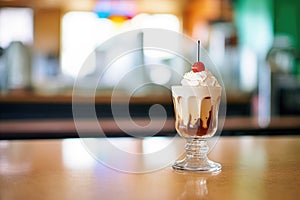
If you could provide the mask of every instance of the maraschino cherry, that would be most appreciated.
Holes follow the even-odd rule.
[[[205,66],[204,63],[200,62],[195,62],[192,66],[192,71],[196,73],[196,72],[200,72],[205,70]]]

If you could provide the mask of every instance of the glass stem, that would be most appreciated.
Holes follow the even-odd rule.
[[[208,159],[207,155],[209,148],[209,147],[207,144],[207,140],[205,139],[187,139],[187,142],[185,147],[186,153],[187,160],[188,159],[193,159],[206,160]]]

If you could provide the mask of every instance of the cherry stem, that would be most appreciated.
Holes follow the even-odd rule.
[[[200,62],[200,47],[201,43],[200,45],[200,40],[198,40],[198,43],[197,48],[198,46],[197,51],[197,61]]]

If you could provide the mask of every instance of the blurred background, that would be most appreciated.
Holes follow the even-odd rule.
[[[300,116],[300,1],[294,0],[133,0],[0,0],[0,121],[5,122],[10,120],[37,119],[63,119],[72,117],[71,105],[72,101],[71,95],[74,81],[81,67],[91,52],[109,38],[122,32],[139,28],[160,28],[183,33],[195,40],[200,40],[221,73],[226,88],[227,98],[227,116],[246,117],[252,117],[257,118],[260,127],[268,127],[272,116]],[[138,53],[122,60],[122,67],[112,68],[111,74],[120,74],[117,76],[104,78],[104,82],[96,90],[96,108],[102,111],[103,116],[110,117],[106,112],[112,89],[121,77],[120,72],[133,64],[137,60],[141,59],[145,62],[156,62],[164,65],[177,66],[180,73],[188,71],[190,66],[177,60],[174,56],[164,53],[154,55],[153,52],[143,52],[143,56]],[[154,86],[141,93],[136,94],[131,111],[133,115],[140,116],[147,115],[149,106],[155,103],[160,103],[164,105],[171,119],[173,115],[170,91]],[[175,80],[167,79],[169,72],[162,68],[158,68],[149,74],[151,80],[160,84],[170,85],[180,81],[180,77]],[[81,85],[83,94],[90,89],[89,77],[102,67],[97,65],[85,70]],[[102,59],[106,58],[109,48],[103,46],[94,53]],[[131,86],[129,81],[120,91],[120,99]]]

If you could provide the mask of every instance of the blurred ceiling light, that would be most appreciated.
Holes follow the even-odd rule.
[[[101,18],[110,18],[116,16],[120,16],[125,17],[128,19],[132,18],[135,15],[136,11],[136,2],[133,0],[97,0],[96,5],[95,3],[94,11],[100,19]]]
[[[155,65],[157,66],[151,66],[150,71],[150,78],[152,82],[159,85],[163,85],[168,83],[170,81],[171,77],[171,73],[170,69],[169,69],[165,66]]]
[[[240,61],[240,72],[241,88],[245,91],[249,92],[254,90],[257,86],[257,72],[258,74],[257,67],[258,69],[257,62],[257,57],[254,51],[252,51],[248,48],[244,47],[246,48],[242,49]]]
[[[180,31],[180,24],[179,20],[175,15],[171,14],[149,14],[141,13],[132,18],[132,25],[137,28],[158,28],[170,30],[178,32]]]
[[[97,18],[95,14],[90,12],[69,12],[63,17],[62,24],[62,48],[61,65],[63,73],[76,77],[86,59],[90,53],[94,50],[96,44],[96,40],[95,33],[96,35],[95,26],[95,22]]]
[[[116,28],[114,24],[111,20],[103,18],[98,18],[97,15],[91,12],[69,12],[63,16],[62,25],[62,48],[61,65],[63,73],[70,76],[75,77],[77,76],[83,65],[86,61],[88,62],[92,60],[87,60],[87,58],[93,58],[89,56],[97,46],[111,36],[116,30]],[[95,65],[90,65],[89,69],[85,68],[84,74],[79,74],[82,76],[93,72]]]
[[[180,30],[180,24],[179,20],[175,15],[169,14],[150,14],[142,13],[137,15],[131,20],[132,26],[132,27],[137,28],[154,28],[165,29],[177,32],[181,31]],[[153,58],[158,59],[156,58],[165,59],[169,59],[175,56],[169,52],[168,52],[161,50],[149,49],[144,50],[145,57]],[[174,46],[176,46],[176,41],[174,41]],[[146,37],[145,40],[147,39]]]

